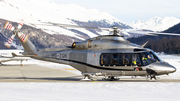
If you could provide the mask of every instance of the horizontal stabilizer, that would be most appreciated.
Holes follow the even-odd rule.
[[[37,56],[37,54],[31,55],[18,55],[14,53],[12,53],[13,57],[28,57]]]
[[[13,58],[14,57],[19,56],[14,53],[12,53]]]

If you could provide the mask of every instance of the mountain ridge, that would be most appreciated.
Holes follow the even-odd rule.
[[[138,20],[131,23],[130,26],[134,27],[132,28],[143,29],[148,29],[154,31],[163,31],[179,23],[180,23],[180,19],[179,19],[172,17],[155,17],[153,18],[152,18],[146,21]]]
[[[25,23],[30,26],[33,26],[29,23],[42,24],[44,24],[41,22],[50,22],[66,24],[77,25],[73,20],[79,21],[82,22],[86,22],[88,23],[89,21],[94,22],[100,22],[106,24],[106,23],[110,24],[105,27],[109,27],[115,24],[119,25],[120,26],[126,26],[123,28],[132,28],[128,25],[123,23],[119,20],[109,14],[105,12],[101,12],[97,10],[93,9],[86,9],[83,7],[73,4],[57,4],[49,0],[3,0],[3,2],[0,2],[0,12],[2,12],[0,16],[1,19],[4,19],[9,20],[14,22],[18,22],[22,19],[24,19]],[[35,28],[41,29],[46,32],[50,34],[62,34],[66,33],[65,35],[78,38],[82,40],[86,40],[83,38],[79,37],[78,33],[75,33],[69,30],[73,28],[68,28],[66,29],[55,26],[50,27],[41,25],[36,25]],[[89,37],[93,37],[97,36],[97,35],[85,29],[75,29],[77,30],[84,33],[88,34]],[[96,32],[102,35],[106,34],[108,33],[101,31],[103,32]],[[4,10],[2,9],[6,9],[6,13]]]

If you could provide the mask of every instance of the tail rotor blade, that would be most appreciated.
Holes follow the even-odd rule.
[[[18,26],[18,29],[21,29],[24,23],[24,19],[23,21],[22,19]]]
[[[28,41],[29,35],[26,35],[22,33],[18,33],[19,38],[20,38],[23,43],[26,43],[27,39]]]
[[[10,48],[12,43],[15,36],[15,34],[13,34],[8,40],[5,44],[6,47],[9,48]]]
[[[4,26],[4,29],[7,29],[13,31],[15,29],[13,25],[9,22],[7,21]]]

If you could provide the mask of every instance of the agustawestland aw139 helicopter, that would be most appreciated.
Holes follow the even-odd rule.
[[[17,28],[13,27],[11,23],[7,21],[4,27],[6,29],[12,30],[13,34],[10,39],[10,42],[16,36],[24,48],[25,51],[24,56],[28,56],[35,59],[53,62],[63,64],[67,64],[71,66],[80,71],[84,77],[83,81],[84,80],[95,80],[99,76],[103,76],[105,80],[116,80],[120,76],[146,76],[150,80],[155,80],[157,75],[162,75],[176,72],[176,68],[166,62],[164,62],[155,54],[153,50],[145,48],[144,47],[146,43],[142,46],[134,44],[129,42],[122,36],[117,34],[124,32],[116,26],[112,26],[111,28],[99,28],[79,26],[62,24],[48,22],[43,24],[50,26],[68,27],[97,29],[109,31],[113,33],[113,35],[108,35],[98,36],[94,38],[91,38],[81,42],[75,42],[70,46],[63,48],[54,48],[48,49],[50,48],[38,50],[36,48],[30,40],[28,40],[28,36],[19,31],[23,24],[21,22]],[[148,33],[142,32],[144,34],[155,35],[159,34],[172,35],[178,35],[180,34],[166,33],[153,33],[155,32]],[[6,46],[10,47],[12,43],[7,41]],[[136,31],[132,31],[140,34],[141,32]]]

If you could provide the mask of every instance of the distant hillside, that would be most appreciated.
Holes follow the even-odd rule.
[[[37,48],[47,48],[58,47],[70,45],[75,41],[80,41],[79,39],[73,38],[69,36],[63,35],[54,34],[52,35],[45,32],[40,29],[38,29],[31,27],[27,25],[23,25],[22,30],[21,28],[21,32],[23,32],[25,34],[30,36],[29,38],[32,42]],[[4,23],[5,25],[6,20],[0,19],[0,49],[7,49],[4,45],[5,41],[6,43],[8,39],[12,35],[12,32],[8,30],[3,29]],[[16,46],[21,44],[19,42],[16,37],[13,42],[14,43],[14,47],[16,47]],[[18,24],[19,23],[11,22],[14,26],[17,26]],[[6,38],[7,36],[8,38]]]
[[[108,28],[113,25],[117,25],[121,27],[127,29],[128,29],[132,28],[128,25],[120,21],[120,20],[105,12],[101,12],[95,9],[87,9],[81,6],[73,4],[58,4],[53,2],[49,0],[0,0],[0,33],[9,37],[13,34],[9,31],[5,30],[1,30],[6,21],[7,20],[11,22],[12,22],[15,27],[19,21],[20,22],[22,18],[24,20],[26,25],[23,26],[21,30],[23,33],[29,35],[30,37],[29,39],[39,48],[43,48],[47,47],[48,48],[65,46],[70,45],[75,41],[80,41],[85,40],[89,38],[95,37],[99,35],[108,35],[109,33],[108,31],[92,30],[80,28],[67,28],[56,26],[57,25],[51,26],[46,26],[46,24],[51,22],[53,23],[57,23],[75,25],[94,27],[103,27]],[[14,42],[14,46],[19,45],[19,42],[15,40]],[[0,40],[6,40],[2,42],[4,42],[8,39],[3,39],[1,38]],[[127,37],[132,37],[128,33]],[[14,22],[17,22],[17,23],[13,23]]]
[[[74,25],[87,26],[91,27],[92,26],[97,27],[101,27],[98,25],[102,25],[107,28],[113,25],[117,25],[121,27],[127,29],[128,29],[132,28],[128,25],[120,21],[120,20],[105,12],[101,12],[95,9],[87,9],[81,6],[73,4],[59,4],[52,2],[49,0],[2,0],[4,1],[0,1],[0,10],[1,14],[0,15],[0,19],[3,19],[8,20],[14,22],[20,22],[21,19],[23,19],[27,25],[28,25],[35,28],[40,29],[45,32],[52,35],[54,34],[59,35],[63,35],[69,37],[73,39],[84,40],[88,38],[96,37],[98,35],[105,35],[110,34],[106,31],[99,31],[93,30],[93,32],[90,30],[79,28],[69,28],[59,27],[55,25],[53,26],[46,26],[44,22],[49,23],[47,22],[66,24]]]
[[[169,33],[180,33],[180,23],[176,25],[162,32]]]
[[[135,43],[140,45],[148,41],[148,43],[145,47],[145,48],[149,48],[155,51],[156,52],[164,52],[168,54],[180,54],[180,37],[178,36],[161,35],[160,35],[158,36],[143,36],[136,38],[130,38],[128,39],[130,42]],[[180,35],[180,23],[176,25],[162,32],[169,33],[179,33]]]

